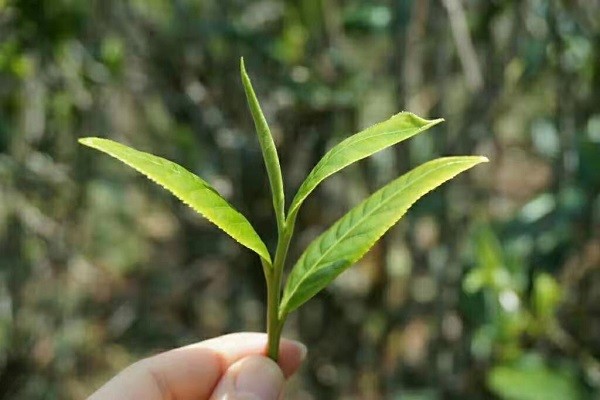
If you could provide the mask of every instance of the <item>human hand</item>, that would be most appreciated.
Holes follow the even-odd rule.
[[[283,399],[284,381],[297,370],[306,355],[306,347],[299,342],[282,339],[278,364],[265,356],[267,338],[266,334],[256,333],[237,333],[219,337],[176,349],[136,362],[117,375],[91,396],[88,400],[269,400]]]

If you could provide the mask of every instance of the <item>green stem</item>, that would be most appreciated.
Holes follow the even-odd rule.
[[[267,319],[268,349],[267,353],[269,357],[275,361],[277,361],[279,352],[279,347],[281,326],[278,317],[278,306],[279,302],[278,297],[278,291],[275,284],[273,270],[271,270],[267,278]]]
[[[265,271],[265,275],[267,280],[267,320],[268,348],[268,356],[277,362],[279,350],[280,337],[285,318],[280,319],[278,314],[281,292],[282,277],[285,262],[294,227],[294,222],[292,219],[291,223],[286,223],[282,230],[280,230],[279,235],[278,242],[272,267],[269,271]]]

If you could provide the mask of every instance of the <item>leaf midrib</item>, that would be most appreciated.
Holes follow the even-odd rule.
[[[423,178],[430,174],[435,172],[440,169],[447,166],[465,162],[463,161],[456,161],[438,167],[425,173],[414,179],[405,186],[398,190],[395,194],[391,196],[387,199],[379,203],[374,209],[369,212],[365,214],[349,229],[326,250],[318,259],[313,265],[319,265],[320,263],[333,248],[338,245],[341,241],[345,240],[347,235],[351,232],[366,218],[374,213],[382,207],[382,206],[390,201],[398,195],[397,193],[405,190],[415,183],[419,179]],[[287,296],[285,305],[287,305],[295,292],[297,291],[297,288],[306,280],[302,277],[295,286],[291,294],[293,295]],[[308,271],[305,275],[303,276],[308,276]],[[313,272],[312,268],[309,272]]]

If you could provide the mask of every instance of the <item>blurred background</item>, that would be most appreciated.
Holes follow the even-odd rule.
[[[299,217],[289,262],[293,262],[310,240],[370,193],[415,165],[442,155],[483,154],[492,160],[429,194],[357,265],[290,318],[284,335],[304,341],[310,349],[307,362],[289,387],[289,399],[393,399],[416,400],[461,399],[599,399],[600,382],[600,0],[405,0],[371,1],[345,0],[0,0],[0,399],[82,399],[134,359],[231,331],[264,330],[265,290],[259,259],[165,192],[111,158],[78,145],[76,138],[97,134],[176,161],[207,179],[247,216],[272,249],[275,239],[268,183],[239,78],[239,57],[243,55],[279,149],[289,199],[323,152],[347,136],[401,110],[447,119],[443,125],[360,163],[327,180],[306,203]]]

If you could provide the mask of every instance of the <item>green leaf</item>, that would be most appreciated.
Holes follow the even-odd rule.
[[[560,303],[563,294],[561,286],[557,280],[551,275],[547,273],[541,273],[535,277],[533,288],[533,307],[538,318],[545,319],[552,319],[555,314]]]
[[[573,400],[582,399],[582,390],[575,376],[567,371],[555,369],[551,369],[543,365],[535,366],[498,366],[493,368],[488,376],[488,385],[491,390],[502,399],[507,400],[562,400],[566,399]]]
[[[286,284],[280,308],[280,317],[284,316],[304,303],[329,284],[332,280],[362,257],[386,231],[394,225],[418,199],[446,181],[479,163],[487,161],[486,157],[466,156],[441,158],[424,164],[416,168],[380,189],[345,215],[310,244],[301,256],[292,270]]]
[[[428,129],[444,120],[442,119],[426,120],[408,112],[401,112],[387,120],[372,126],[344,140],[327,152],[310,173],[300,187],[293,200],[289,212],[289,216],[295,215],[303,202],[307,197],[322,181],[336,172],[353,163],[369,156],[381,150],[398,143]]]
[[[250,79],[246,71],[243,58],[241,58],[240,63],[241,76],[248,103],[254,122],[263,157],[267,171],[273,198],[273,205],[275,212],[279,229],[281,230],[285,221],[283,180],[278,155],[270,130],[252,86]]]
[[[149,178],[171,192],[178,198],[217,226],[241,244],[257,253],[261,257],[270,265],[271,261],[267,248],[247,219],[230,205],[215,189],[202,179],[177,164],[162,158],[136,150],[116,142],[106,139],[89,137],[78,140],[82,144],[97,149],[123,162]]]

